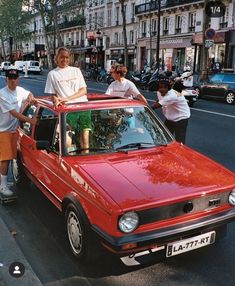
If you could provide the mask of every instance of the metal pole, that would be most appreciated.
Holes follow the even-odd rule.
[[[160,20],[161,4],[161,0],[158,0],[158,16],[157,31],[157,38],[156,53],[156,67],[159,71],[160,63],[159,57],[160,45]]]
[[[208,48],[205,47],[205,41],[206,37],[205,36],[205,32],[208,27],[209,23],[209,18],[206,14],[206,8],[205,10],[207,3],[211,0],[205,0],[204,4],[203,15],[203,27],[202,44],[202,64],[201,71],[202,69],[201,79],[203,80],[207,80],[208,78]]]

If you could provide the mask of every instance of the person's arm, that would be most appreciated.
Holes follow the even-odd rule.
[[[19,120],[25,122],[29,122],[31,124],[35,124],[37,123],[37,119],[36,117],[32,118],[30,118],[26,116],[21,113],[20,113],[15,110],[10,110],[12,111],[9,111],[11,115],[18,119]]]
[[[64,102],[65,102],[75,99],[79,98],[87,94],[87,88],[85,87],[80,88],[76,93],[75,93],[70,96],[69,96],[65,98],[58,98],[61,103]]]
[[[37,101],[31,92],[30,92],[28,96],[27,100],[29,103],[30,104],[36,104],[37,102]]]
[[[158,101],[158,100],[151,106],[152,108],[153,109],[154,109],[162,107],[162,106]]]
[[[138,99],[143,102],[147,105],[148,105],[148,103],[146,99],[142,94],[139,94],[135,97]]]

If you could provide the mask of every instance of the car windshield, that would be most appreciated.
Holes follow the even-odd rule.
[[[210,81],[213,83],[222,83],[224,78],[224,75],[222,74],[216,74],[212,76],[211,75]]]
[[[172,141],[172,138],[162,125],[159,119],[150,112],[148,108],[142,107],[131,107],[126,108],[104,109],[71,112],[66,114],[65,121],[66,126],[64,135],[65,139],[65,153],[68,155],[75,156],[79,154],[94,154],[110,152],[118,152],[148,148],[152,148],[156,146],[165,145]]]

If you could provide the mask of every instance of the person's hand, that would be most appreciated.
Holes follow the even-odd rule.
[[[30,93],[27,100],[28,100],[29,104],[32,105],[37,104],[37,100],[36,99],[33,95],[34,94]]]
[[[54,97],[53,101],[54,103],[54,107],[56,108],[63,105],[65,103],[66,99],[59,97]]]
[[[32,117],[34,118],[29,118],[28,122],[33,125],[39,124],[38,123],[39,118],[37,117]]]

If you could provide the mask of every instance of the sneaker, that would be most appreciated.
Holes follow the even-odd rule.
[[[13,191],[12,191],[6,186],[7,187],[2,187],[1,185],[0,190],[1,194],[3,194],[5,196],[12,196],[14,194]]]

